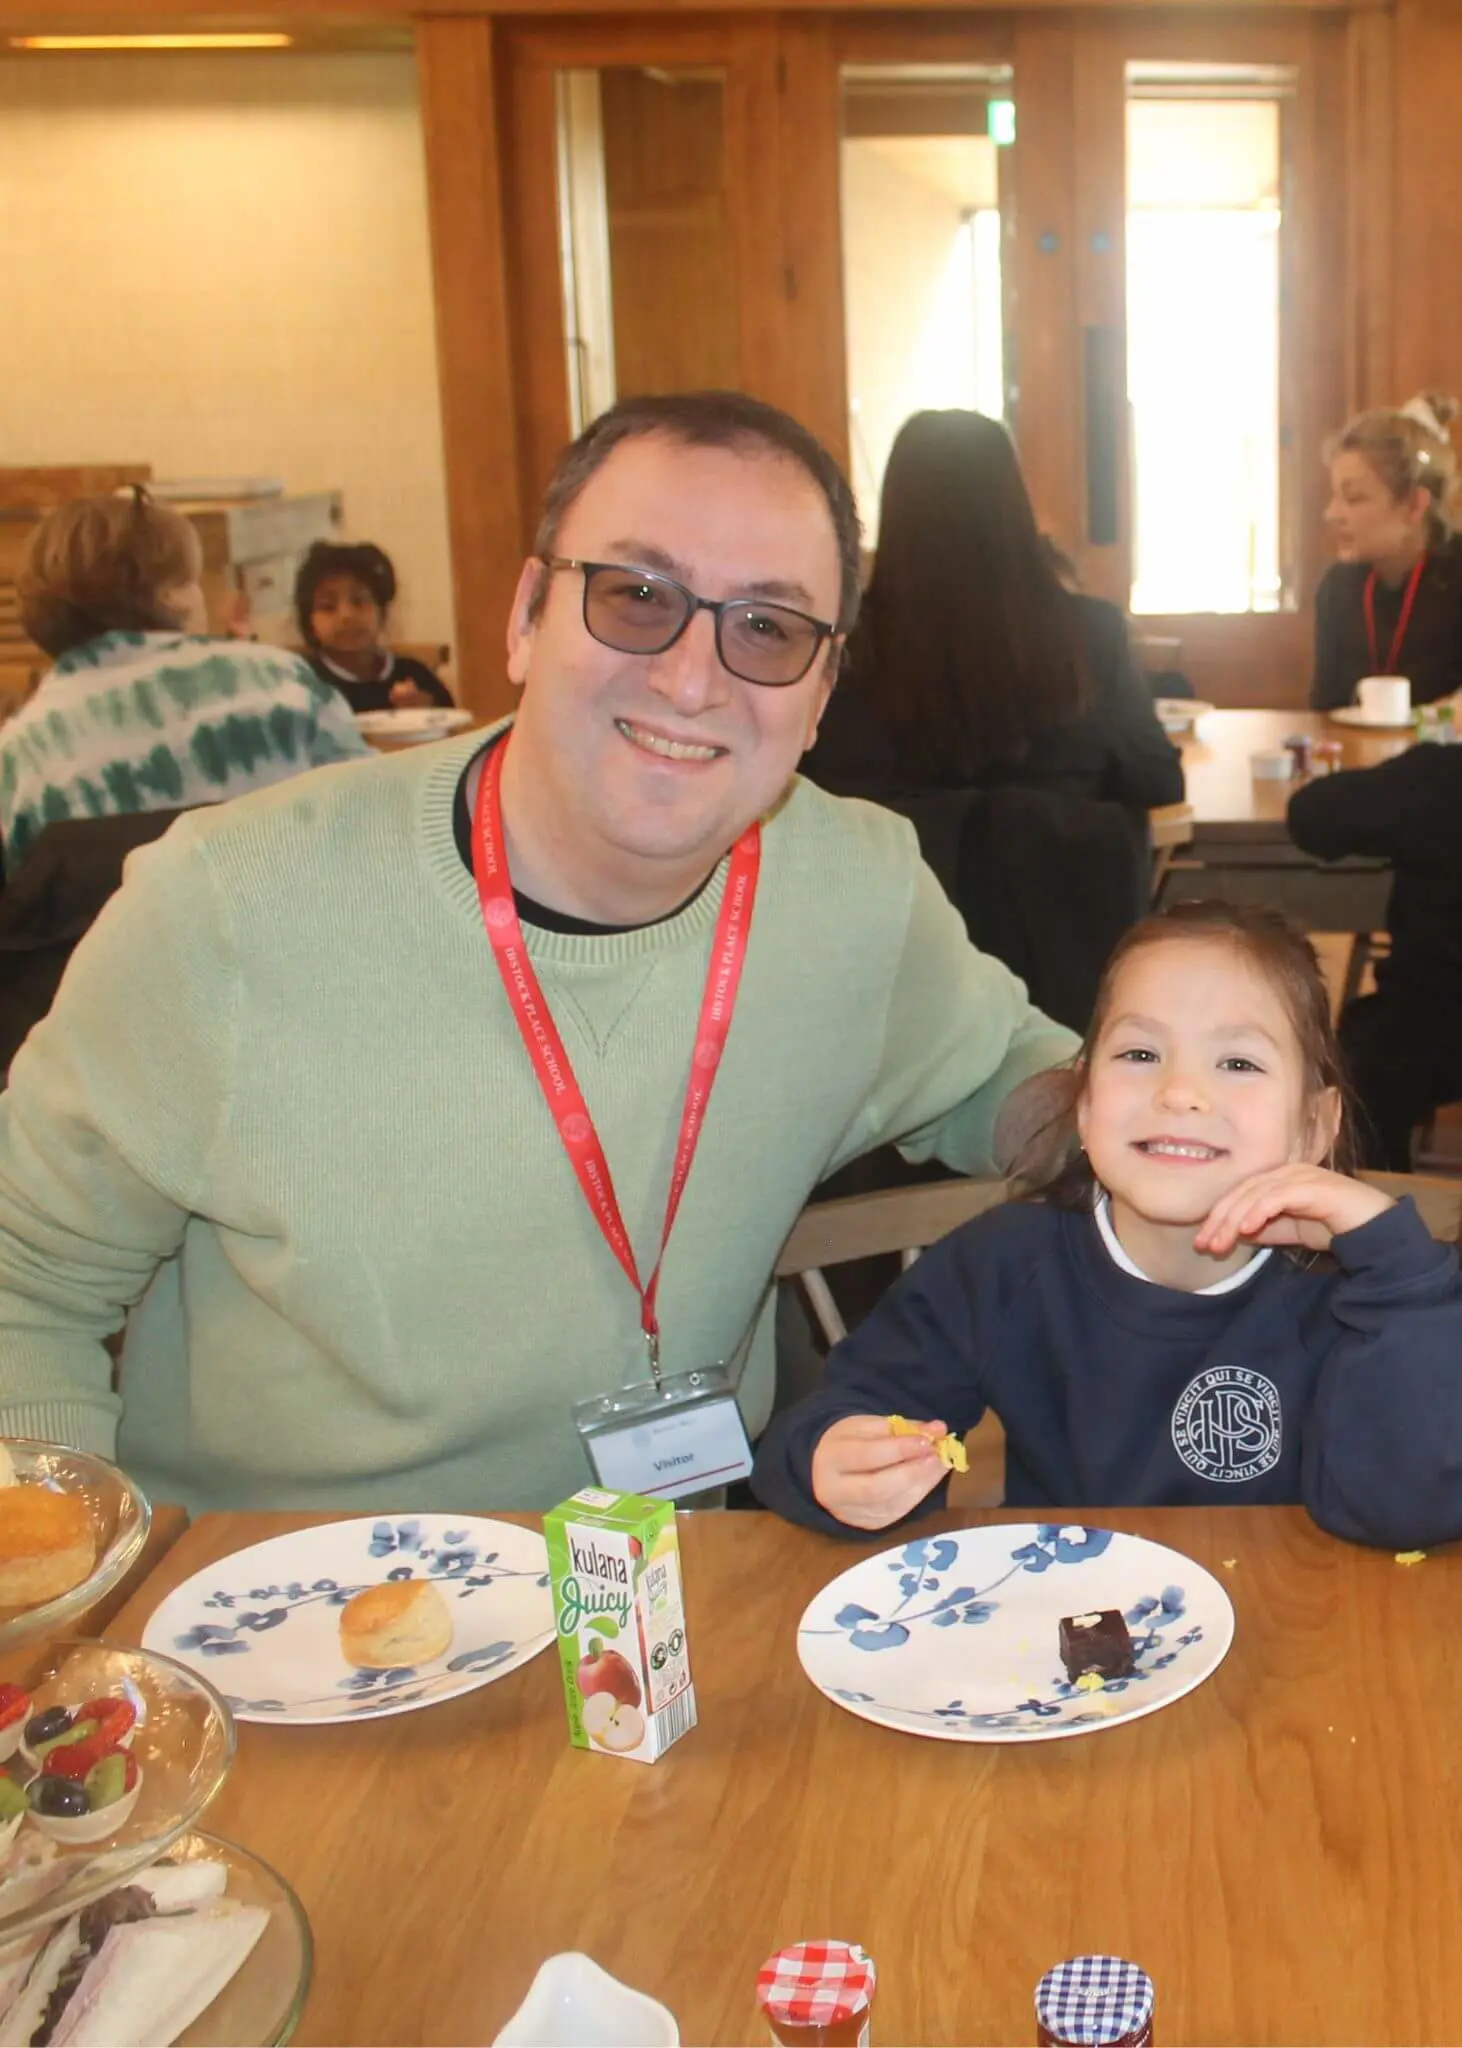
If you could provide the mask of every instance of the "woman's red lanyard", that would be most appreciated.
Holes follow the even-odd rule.
[[[481,775],[474,820],[473,864],[484,924],[515,1020],[581,1189],[604,1236],[639,1297],[652,1378],[660,1383],[657,1293],[664,1256],[689,1173],[731,1023],[754,909],[760,858],[760,828],[754,824],[734,846],[713,942],[672,1171],[659,1255],[648,1282],[642,1284],[616,1196],[607,1159],[527,952],[512,892],[502,825],[500,780],[508,739],[493,748]]]
[[[1378,575],[1373,567],[1368,574],[1363,591],[1363,604],[1367,635],[1369,659],[1373,673],[1394,674],[1400,656],[1420,583],[1428,562],[1428,551],[1424,550],[1412,570],[1404,591],[1398,622],[1388,650],[1384,672],[1378,668],[1379,657],[1375,618],[1375,596]]]

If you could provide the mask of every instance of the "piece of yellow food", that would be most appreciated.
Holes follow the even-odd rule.
[[[1073,1682],[1075,1690],[1083,1692],[1094,1692],[1102,1690],[1105,1682],[1103,1678],[1099,1673],[1092,1671],[1083,1673]]]
[[[1398,1551],[1394,1560],[1398,1565],[1409,1566],[1417,1564],[1425,1560],[1427,1554],[1424,1550]]]
[[[966,1474],[969,1469],[968,1457],[963,1441],[951,1432],[934,1442],[934,1448],[942,1463],[949,1470]],[[922,1434],[920,1428],[900,1415],[891,1415],[888,1419],[890,1436],[913,1436]]]

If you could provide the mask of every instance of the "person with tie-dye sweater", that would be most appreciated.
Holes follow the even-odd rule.
[[[206,637],[199,537],[189,521],[136,486],[128,494],[70,501],[39,525],[18,583],[21,625],[54,662],[24,706],[0,730],[0,841],[7,874],[13,874],[45,826],[65,820],[210,804],[367,751],[346,704],[297,657],[256,643]]]

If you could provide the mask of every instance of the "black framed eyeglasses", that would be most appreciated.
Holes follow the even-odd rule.
[[[583,573],[583,625],[594,639],[618,652],[646,655],[665,653],[683,634],[699,610],[712,612],[717,653],[726,670],[740,679],[765,687],[787,687],[806,677],[822,645],[834,635],[836,627],[794,608],[746,596],[716,601],[700,596],[672,578],[632,566],[557,557],[540,557],[549,570],[575,570]]]

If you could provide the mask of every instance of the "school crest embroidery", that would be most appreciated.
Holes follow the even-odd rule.
[[[1264,1475],[1280,1460],[1282,1440],[1282,1409],[1275,1383],[1262,1374],[1239,1367],[1227,1366],[1208,1370],[1195,1378],[1180,1397],[1172,1416],[1172,1439],[1179,1456],[1190,1469],[1211,1482],[1239,1484]]]

